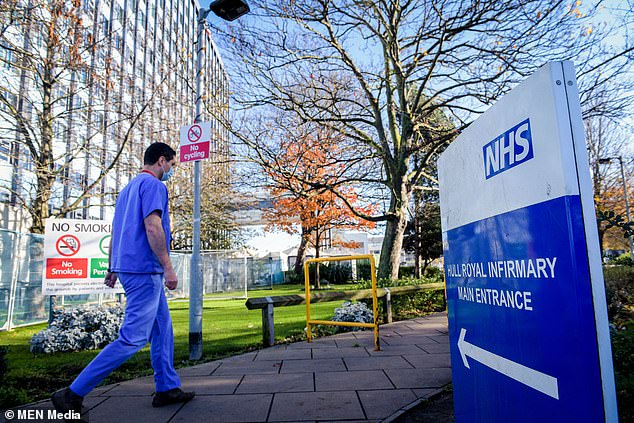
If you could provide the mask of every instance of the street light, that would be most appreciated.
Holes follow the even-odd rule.
[[[194,164],[194,199],[193,222],[193,236],[192,255],[190,271],[191,275],[190,288],[189,356],[190,360],[199,360],[202,356],[202,343],[203,287],[202,269],[200,257],[200,161],[196,160]],[[202,112],[202,85],[203,53],[204,49],[202,45],[204,40],[203,35],[207,16],[212,11],[222,19],[231,21],[251,11],[244,0],[216,0],[211,4],[209,9],[198,9],[196,72],[196,113],[194,123],[200,123]]]
[[[613,157],[601,158],[597,161],[601,164],[609,164],[613,160],[618,160],[620,164],[620,168],[622,179],[626,209],[626,215],[628,223],[631,222],[629,204],[626,181],[625,177],[623,161],[622,156]],[[632,236],[628,236],[630,251],[630,258],[634,260],[634,245]]]
[[[223,19],[228,21],[232,21],[246,14],[250,11],[249,7],[245,1],[241,0],[215,0],[210,6],[210,10],[214,12],[218,16]]]

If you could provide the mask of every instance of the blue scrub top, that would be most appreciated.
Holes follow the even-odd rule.
[[[168,253],[171,237],[167,187],[155,177],[147,173],[142,173],[137,176],[121,191],[117,200],[112,228],[110,267],[113,272],[138,273],[163,273],[163,268],[150,247],[145,228],[144,219],[156,210],[160,213],[165,234]]]

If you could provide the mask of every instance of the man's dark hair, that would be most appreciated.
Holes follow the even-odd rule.
[[[161,142],[157,142],[152,144],[145,150],[144,157],[144,165],[152,165],[156,163],[162,155],[168,161],[172,160],[176,154],[175,150],[174,150],[168,145]]]

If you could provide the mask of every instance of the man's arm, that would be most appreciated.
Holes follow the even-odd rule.
[[[108,269],[104,282],[105,285],[111,288],[114,288],[114,286],[117,280],[117,273],[115,272],[111,272],[112,249],[112,237],[111,237],[109,246],[108,265]]]
[[[150,247],[159,261],[163,269],[166,281],[165,284],[168,289],[172,290],[176,289],[178,282],[178,278],[174,271],[168,252],[165,234],[163,230],[160,213],[158,211],[154,211],[144,219],[145,228]]]

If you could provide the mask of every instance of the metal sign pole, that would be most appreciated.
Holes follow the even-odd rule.
[[[194,199],[193,222],[193,238],[191,268],[190,297],[189,358],[191,360],[199,360],[202,356],[202,316],[203,312],[202,295],[202,275],[200,263],[200,181],[201,165],[199,160],[194,162]],[[199,12],[197,39],[196,82],[196,112],[195,123],[201,122],[202,95],[202,67],[204,50],[203,45],[204,38],[203,35],[205,19],[210,10],[202,9]]]
[[[630,213],[628,194],[623,162],[622,156],[617,156],[620,164],[620,168],[623,185],[624,193],[624,197],[626,208],[626,215],[628,223],[631,222]],[[634,260],[634,245],[632,236],[630,235],[628,239],[630,251],[630,258]]]

